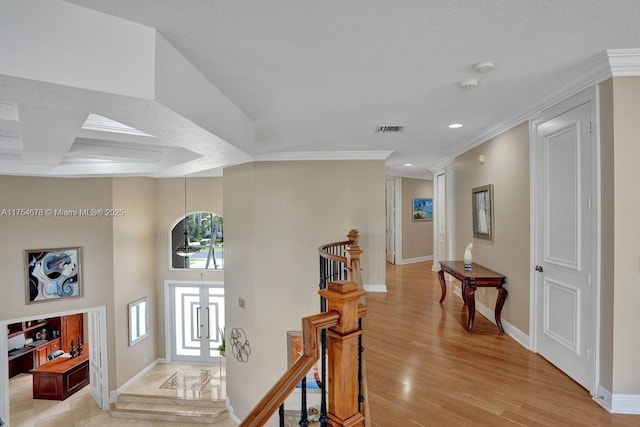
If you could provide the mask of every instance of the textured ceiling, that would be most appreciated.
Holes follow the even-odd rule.
[[[393,0],[310,1],[302,0],[244,1],[170,0],[69,0],[73,3],[154,28],[255,123],[255,146],[246,154],[252,158],[276,158],[278,153],[333,151],[393,151],[387,162],[388,174],[419,177],[428,176],[425,172],[460,151],[465,146],[526,111],[608,49],[640,48],[640,6],[636,0]],[[379,125],[403,125],[407,128],[400,134],[381,134],[374,132]],[[490,73],[476,73],[473,64],[492,60],[497,67]],[[480,85],[471,91],[459,88],[459,80],[478,77]],[[190,168],[172,168],[175,173],[196,172],[205,165],[192,160]],[[447,124],[460,121],[465,127],[455,130],[448,129]],[[135,114],[155,114],[153,108]],[[402,164],[414,163],[410,169]]]

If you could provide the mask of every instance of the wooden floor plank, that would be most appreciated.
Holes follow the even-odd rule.
[[[466,311],[459,297],[449,292],[444,304],[439,304],[440,288],[437,274],[431,271],[431,261],[407,265],[387,265],[387,293],[371,293],[367,295],[368,312],[364,322],[364,342],[368,373],[370,407],[373,427],[419,426],[640,426],[640,416],[610,414],[592,400],[588,392],[540,356],[527,350],[507,335],[498,335],[496,325],[477,313],[473,333],[466,332]]]

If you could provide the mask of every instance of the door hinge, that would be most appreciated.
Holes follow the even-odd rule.
[[[590,350],[592,349],[588,348],[586,349],[587,351],[587,360],[590,360],[591,358]]]
[[[592,208],[592,201],[591,197],[588,197],[588,209],[591,210]]]
[[[588,273],[588,278],[587,276],[588,281],[588,285],[591,285],[592,284],[591,275],[592,274]]]
[[[590,120],[587,125],[587,131],[590,135],[592,132],[592,123]]]

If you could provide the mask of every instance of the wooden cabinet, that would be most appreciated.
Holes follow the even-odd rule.
[[[83,333],[83,314],[75,314],[73,315],[63,316],[61,319],[61,349],[68,354],[71,350],[71,342],[72,340],[77,350],[78,345],[78,340],[80,337],[84,342]]]
[[[63,400],[72,394],[89,384],[89,378],[88,355],[84,354],[76,359],[60,357],[40,367],[35,368],[31,371],[33,375],[33,395],[34,399],[40,399]]]
[[[34,352],[34,361],[33,366],[38,367],[48,362],[49,361],[48,356],[54,351],[60,349],[60,338],[57,338],[46,343],[36,348]]]
[[[40,347],[36,348],[34,352],[33,351],[34,359],[34,367],[38,367],[46,363],[47,363],[48,351],[49,347],[48,344],[45,344]]]

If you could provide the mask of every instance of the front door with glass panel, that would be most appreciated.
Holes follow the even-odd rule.
[[[224,289],[222,284],[170,284],[173,328],[172,339],[172,360],[176,361],[197,362],[209,362],[220,356],[218,348],[222,343],[225,317],[224,308]]]

